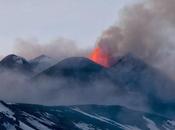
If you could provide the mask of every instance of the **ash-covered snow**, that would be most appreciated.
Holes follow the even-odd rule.
[[[20,128],[23,130],[36,130],[28,126],[22,122],[20,122]]]
[[[6,129],[7,130],[16,130],[15,126],[12,125],[8,123],[3,123],[3,125]]]
[[[14,116],[14,111],[13,113],[10,109],[0,102],[0,113],[2,113],[11,118],[15,119]]]
[[[35,105],[21,104],[12,104],[0,103],[0,120],[1,122],[0,126],[0,130],[39,130],[97,130],[175,130],[175,121],[171,119],[153,114],[137,111],[132,110],[124,107],[118,106],[107,106],[95,105],[73,106],[54,106],[52,107]]]
[[[75,126],[81,129],[82,130],[99,130],[101,129],[97,129],[93,128],[93,126],[89,124],[83,123],[75,123]]]
[[[147,123],[147,127],[151,130],[160,130],[154,122],[146,117],[143,117],[143,118]]]

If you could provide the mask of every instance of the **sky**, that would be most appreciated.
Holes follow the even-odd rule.
[[[51,40],[54,40],[60,37],[68,38],[75,41],[81,47],[86,47],[93,46],[95,42],[100,35],[102,31],[117,22],[121,9],[125,6],[136,3],[139,0],[0,0],[0,45],[0,55],[5,55],[13,53],[13,49],[17,39],[36,39],[40,41],[40,43],[45,44]]]

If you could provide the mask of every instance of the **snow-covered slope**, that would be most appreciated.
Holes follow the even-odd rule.
[[[3,130],[175,130],[175,121],[167,118],[156,115],[138,111],[134,111],[120,106],[105,106],[95,105],[73,106],[69,106],[65,107],[63,106],[53,107],[41,106],[37,105],[17,104],[8,104],[0,101],[0,129]]]
[[[47,69],[57,63],[57,60],[48,56],[44,55],[40,55],[42,56],[37,57],[34,59],[30,60],[30,65],[31,63],[34,72],[37,73],[41,72]]]

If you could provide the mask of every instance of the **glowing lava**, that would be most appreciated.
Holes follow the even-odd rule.
[[[91,60],[103,66],[108,67],[110,66],[109,61],[110,63],[110,56],[103,51],[100,47],[96,47],[98,48],[94,48],[96,49],[91,53],[90,58]]]

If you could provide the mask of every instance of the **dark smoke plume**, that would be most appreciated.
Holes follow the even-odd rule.
[[[124,8],[120,15],[120,19],[119,24],[116,24],[105,30],[102,35],[98,40],[96,44],[109,54],[115,57],[127,54],[127,53],[131,53],[139,57],[148,63],[155,66],[159,67],[169,72],[166,72],[171,75],[175,72],[175,70],[171,67],[175,62],[175,41],[174,37],[175,29],[175,0],[150,0],[128,7]],[[173,73],[171,73],[172,69],[173,69]]]

